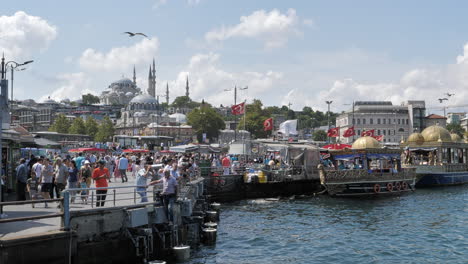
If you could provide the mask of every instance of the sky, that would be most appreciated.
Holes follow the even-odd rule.
[[[395,105],[407,100],[425,100],[429,113],[443,114],[443,107],[449,107],[448,111],[466,111],[468,92],[468,25],[468,1],[318,1],[236,0],[140,0],[136,1],[104,0],[95,1],[16,0],[2,2],[0,17],[0,52],[4,52],[6,60],[19,62],[35,60],[23,70],[14,73],[14,98],[40,101],[50,97],[56,100],[77,99],[84,93],[99,94],[113,82],[124,77],[131,79],[135,65],[138,86],[146,91],[149,66],[155,58],[157,77],[157,94],[162,96],[168,83],[171,100],[185,93],[185,78],[189,77],[191,98],[198,101],[203,99],[214,105],[230,105],[234,102],[232,87],[249,87],[238,92],[238,101],[259,99],[266,105],[290,105],[296,111],[308,105],[316,110],[326,110],[326,100],[332,100],[331,111],[348,110],[353,101],[366,100],[391,100]],[[128,37],[123,31],[144,32],[148,37]],[[441,104],[437,98],[449,98]],[[455,95],[448,97],[447,92]]]

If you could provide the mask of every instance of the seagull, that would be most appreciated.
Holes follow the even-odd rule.
[[[441,104],[444,100],[449,100],[446,98],[440,98],[438,99]]]
[[[140,35],[145,37],[148,38],[148,36],[143,33],[137,33],[129,32],[125,32],[122,34],[127,34],[130,36],[128,37],[133,37],[137,35]]]
[[[449,97],[453,96],[454,95],[456,94],[446,93],[444,94],[447,95]]]

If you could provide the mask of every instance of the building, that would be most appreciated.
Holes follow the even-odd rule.
[[[232,129],[219,130],[218,143],[222,145],[227,144],[229,144],[235,142],[241,142],[244,140],[250,140],[251,136],[249,131],[243,130],[239,130],[237,131],[237,135],[235,135],[236,132]]]
[[[468,117],[466,117],[462,119],[461,118],[460,123],[461,127],[467,132],[468,132]]]
[[[420,132],[426,128],[425,121],[426,112],[425,101],[417,100],[418,101],[412,100],[405,102],[403,105],[408,107],[409,122],[411,127],[412,127],[412,132]]]
[[[156,121],[159,117],[159,103],[154,97],[149,94],[140,94],[132,99],[125,107],[121,109],[121,118],[117,122],[117,127],[137,127],[141,125],[145,125]]]
[[[376,135],[383,135],[383,142],[390,142],[397,143],[406,138],[413,132],[413,127],[409,120],[413,119],[413,112],[409,110],[412,106],[412,104],[394,105],[389,101],[356,101],[354,104],[353,109],[345,112],[339,115],[336,120],[336,126],[340,128],[340,135],[339,140],[343,143],[351,143],[360,136],[363,131],[370,130],[374,130]],[[342,136],[346,130],[354,125],[356,136],[346,138]],[[412,115],[410,119],[410,111]]]
[[[144,135],[164,136],[174,138],[175,143],[182,143],[186,144],[192,142],[193,137],[194,133],[192,127],[193,126],[183,124],[177,125],[160,125],[156,123],[150,123],[144,130]]]
[[[437,125],[445,128],[447,123],[447,118],[439,115],[433,114],[431,114],[425,118],[425,123],[426,127]]]
[[[453,113],[452,112],[447,114],[447,124],[460,124],[461,120],[465,118],[466,117],[466,113],[465,112]]]
[[[107,89],[103,91],[99,97],[100,99],[100,103],[106,105],[125,105],[129,103],[131,99],[140,94],[141,94],[141,90],[137,87],[136,82],[131,80],[127,78],[123,78],[110,84]],[[134,78],[135,81],[135,75]]]

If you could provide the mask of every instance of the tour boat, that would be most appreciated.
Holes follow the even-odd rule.
[[[409,136],[406,142],[402,143],[404,149],[404,166],[409,167],[415,167],[418,180],[416,187],[423,187],[457,185],[468,183],[468,143],[464,142],[458,134],[452,134],[443,127],[435,125],[425,129],[420,133],[414,133]]]
[[[415,190],[416,176],[414,168],[403,168],[401,165],[401,153],[400,149],[393,149],[382,147],[378,141],[372,137],[365,136],[360,138],[355,141],[350,149],[336,150],[324,150],[322,153],[322,163],[319,167],[320,181],[330,196],[370,196],[397,195]]]

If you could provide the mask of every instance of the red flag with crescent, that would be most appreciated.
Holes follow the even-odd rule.
[[[337,127],[334,127],[336,128],[332,128],[328,130],[327,135],[329,137],[339,137],[339,129],[341,128]]]
[[[355,126],[353,126],[349,128],[344,132],[343,137],[350,137],[356,135],[356,133],[354,127]]]
[[[361,136],[367,136],[374,137],[375,129],[371,129],[373,130],[366,130],[362,131]]]
[[[373,138],[374,138],[378,141],[383,141],[384,136],[382,135],[378,135],[380,136],[373,136]]]
[[[242,102],[242,103],[235,105],[232,106],[231,109],[233,115],[241,115],[245,113],[245,102]]]
[[[263,123],[264,129],[264,131],[274,130],[273,129],[273,119],[271,118],[266,119]]]

